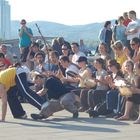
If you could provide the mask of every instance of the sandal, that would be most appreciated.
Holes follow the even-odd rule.
[[[134,124],[140,124],[140,119],[136,119],[138,120],[134,121]]]
[[[123,116],[122,116],[116,120],[119,120],[124,121],[122,120],[126,121],[124,120],[129,120],[129,117]]]

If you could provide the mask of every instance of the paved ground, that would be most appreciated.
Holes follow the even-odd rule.
[[[51,117],[46,120],[40,121],[33,121],[30,117],[30,113],[39,111],[34,108],[28,104],[24,104],[24,107],[27,112],[28,116],[29,116],[27,120],[17,119],[13,119],[9,110],[8,108],[8,111],[5,123],[0,123],[0,140],[86,140],[84,139],[91,140],[140,140],[140,125],[133,124],[133,121],[130,121],[120,122],[113,119],[101,118],[89,118],[87,114],[85,113],[80,113],[80,117],[77,119],[72,119],[71,117],[72,115],[66,111],[62,111],[55,114]]]

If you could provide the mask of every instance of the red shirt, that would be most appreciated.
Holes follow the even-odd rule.
[[[5,58],[0,58],[0,62],[1,60],[8,68],[11,64],[12,66],[12,64],[9,59]]]
[[[124,20],[123,25],[127,27],[127,26],[129,23],[130,21],[131,23],[131,19],[126,19],[128,20]]]

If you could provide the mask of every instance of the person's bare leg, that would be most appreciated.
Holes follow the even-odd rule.
[[[134,124],[140,124],[140,104],[139,107],[139,115],[136,121],[134,121]]]
[[[0,121],[5,121],[6,114],[7,110],[7,94],[5,88],[3,84],[0,84],[0,95],[2,103],[2,114],[1,112],[2,115]]]
[[[120,120],[129,120],[130,117],[129,117],[131,109],[132,109],[133,103],[134,102],[126,101],[125,111],[124,115],[117,119]]]

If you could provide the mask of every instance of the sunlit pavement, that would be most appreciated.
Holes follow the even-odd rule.
[[[11,114],[11,113],[8,107],[8,111],[6,119],[6,122],[0,122],[0,140],[140,140],[140,125],[133,124],[133,121],[127,121],[123,122],[117,121],[113,119],[107,118],[89,118],[87,113],[80,113],[78,119],[72,119],[72,114],[66,111],[63,111],[56,113],[48,119],[39,121],[35,121],[31,119],[30,114],[33,113],[38,112],[38,110],[28,104],[23,104],[23,106],[26,111],[28,115],[28,119],[25,120],[21,119],[14,119]]]

